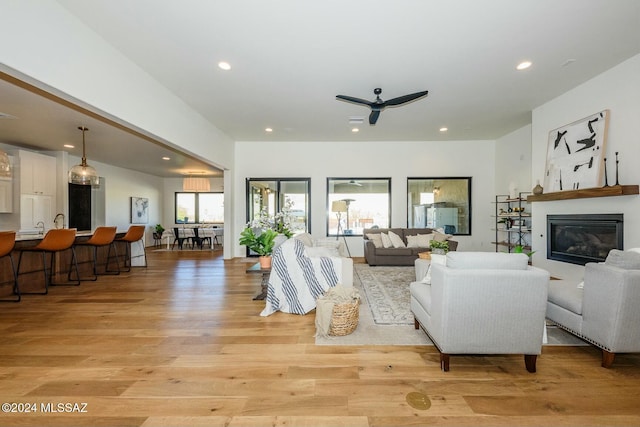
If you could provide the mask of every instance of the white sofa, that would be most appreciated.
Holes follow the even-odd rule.
[[[604,263],[586,263],[583,286],[579,286],[574,282],[552,280],[550,284],[546,317],[560,327],[594,345],[602,349],[602,367],[609,368],[613,363],[616,353],[640,352],[640,266],[640,253],[629,251],[611,250]]]
[[[316,300],[330,288],[340,284],[347,287],[353,286],[353,260],[340,254],[339,242],[334,240],[313,240],[310,235],[301,235],[290,239],[281,244],[274,252],[272,258],[272,267],[267,288],[267,295],[265,299],[265,307],[260,316],[267,316],[277,311],[298,314],[305,314],[316,308]]]
[[[423,328],[440,352],[441,369],[449,371],[449,355],[454,354],[524,354],[526,370],[535,373],[537,356],[541,352],[545,323],[545,314],[549,276],[547,271],[529,266],[527,255],[489,252],[449,252],[446,256],[446,265],[431,264],[431,284],[420,281],[410,283],[411,309],[414,315],[416,329]]]

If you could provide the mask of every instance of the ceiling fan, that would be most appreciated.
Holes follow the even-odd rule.
[[[336,95],[337,99],[361,105],[365,105],[372,109],[369,118],[370,125],[375,125],[381,112],[387,107],[396,107],[413,101],[426,96],[429,91],[423,91],[398,97],[385,101],[384,101],[379,97],[382,92],[382,88],[375,88],[374,93],[376,96],[376,100],[372,102],[358,98],[344,95]]]

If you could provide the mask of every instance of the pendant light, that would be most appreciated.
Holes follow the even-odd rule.
[[[202,177],[194,177],[190,176],[183,179],[183,192],[210,192],[210,182],[208,178]]]
[[[82,125],[77,128],[82,131],[82,144],[83,151],[81,164],[72,167],[69,171],[68,175],[69,179],[69,183],[83,185],[99,186],[99,177],[96,170],[86,162],[85,143],[85,132],[90,130]]]

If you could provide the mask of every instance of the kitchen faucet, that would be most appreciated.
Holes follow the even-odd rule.
[[[45,234],[44,233],[45,226],[43,221],[38,221],[36,225],[36,228],[40,228],[41,226],[41,230],[39,230],[39,234],[41,235]]]
[[[56,229],[63,228],[64,228],[65,215],[62,213],[57,213],[53,221]],[[62,219],[62,225],[63,226],[59,227],[57,219],[61,217]]]

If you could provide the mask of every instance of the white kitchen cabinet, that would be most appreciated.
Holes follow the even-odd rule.
[[[0,177],[0,213],[9,213],[13,212],[13,182],[11,178],[6,178]]]
[[[40,221],[44,224],[44,229],[48,230],[54,228],[53,219],[55,215],[53,206],[54,200],[52,196],[42,195],[21,194],[21,200],[20,213],[21,223],[20,230],[24,232],[29,232],[42,228],[37,226]]]
[[[21,150],[19,151],[20,165],[20,194],[30,194],[56,196],[56,158],[51,156],[43,155],[38,153]]]

